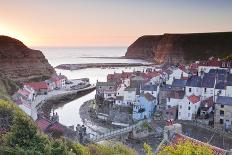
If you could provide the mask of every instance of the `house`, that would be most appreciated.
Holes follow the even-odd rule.
[[[54,76],[49,79],[55,83],[55,88],[62,88],[66,86],[66,83],[67,77],[63,75],[59,74],[59,75]]]
[[[124,104],[128,106],[132,105],[136,102],[137,96],[137,92],[136,94],[137,90],[138,89],[131,87],[127,87],[126,89],[125,87],[124,94]]]
[[[177,114],[178,106],[175,106],[171,107],[167,107],[165,110],[164,114],[163,115],[165,120],[175,120],[177,116]]]
[[[208,59],[210,60],[204,61],[200,61],[198,67],[198,75],[201,75],[203,73],[208,73],[210,69],[219,69],[221,67],[221,63],[220,59],[212,57],[210,58]]]
[[[156,102],[156,98],[152,95],[149,93],[142,93],[139,97],[137,102],[133,106],[133,120],[136,121],[143,120],[141,119],[151,118],[153,113],[155,112]]]
[[[156,84],[160,84],[162,81],[161,74],[158,72],[149,72],[145,74],[147,75],[145,76],[149,79],[150,79],[148,83],[150,84],[154,84],[152,85]]]
[[[202,81],[202,92],[201,94],[203,99],[206,99],[212,96],[214,96],[214,90],[216,82],[216,74],[205,73]]]
[[[217,101],[216,99],[215,107],[214,122],[214,126],[218,128],[229,129],[231,129],[232,121],[232,97],[224,96],[218,96]]]
[[[184,77],[188,77],[188,73],[184,70],[183,69],[178,67],[179,68],[175,68],[173,69],[171,74],[169,74],[169,78],[166,82],[166,83],[171,85],[174,79],[180,79]]]
[[[169,95],[168,93],[166,104],[166,109],[169,109],[167,108],[178,106],[179,104],[183,99],[185,95],[185,91],[181,90],[177,91],[171,91]]]
[[[124,102],[124,96],[116,96],[115,103],[116,105],[123,106],[127,106],[127,104],[128,103]]]
[[[183,90],[184,92],[185,88],[186,85],[187,81],[188,80],[183,79],[174,79],[172,83],[172,89],[175,90]]]
[[[27,101],[31,101],[30,102],[35,100],[35,92],[33,91],[34,92],[30,91],[29,91],[26,89],[20,89],[17,91],[17,95],[18,93],[22,99]]]
[[[191,143],[197,146],[204,146],[211,149],[212,150],[214,155],[224,155],[228,154],[228,151],[212,145],[208,143],[205,143],[201,141],[190,137],[183,134],[184,133],[182,130],[182,126],[183,125],[175,123],[177,124],[171,124],[167,126],[164,127],[163,135],[163,139],[159,146],[164,146],[162,145],[168,146],[174,148],[175,148],[175,145],[180,144],[178,143],[188,141]],[[156,153],[160,153],[158,152],[162,150],[162,147],[158,147],[156,151]],[[195,137],[199,139],[199,137],[203,138],[200,135],[198,136],[197,137],[195,133],[194,136]],[[198,131],[197,133],[199,133]],[[224,142],[224,139],[223,140]]]
[[[150,84],[145,84],[147,85],[143,85],[140,90],[140,93],[149,93],[155,97],[156,98],[156,102],[158,105],[158,100],[159,86],[158,84],[152,84],[154,85]]]
[[[232,97],[232,74],[228,74],[227,76],[226,85],[226,96],[228,96]]]
[[[226,83],[224,82],[219,82],[217,83],[216,83],[214,91],[214,101],[216,101],[218,96],[226,96]]]
[[[29,88],[33,88],[31,89],[35,90],[36,95],[44,95],[48,93],[48,86],[46,82],[29,82],[31,83],[26,83],[25,82],[24,87]]]
[[[194,76],[191,76],[187,79],[185,91],[187,96],[195,95],[197,96],[201,95],[202,91],[202,77],[196,75],[192,75]]]
[[[113,98],[115,99],[116,97],[117,87],[116,82],[98,82],[97,80],[96,89],[96,98],[100,97],[101,98],[106,99],[104,100],[108,99]]]
[[[201,101],[199,109],[199,114],[198,118],[201,119],[208,119],[213,113],[214,108],[214,104],[213,97],[211,97],[207,99]]]
[[[50,80],[45,80],[45,82],[46,82],[48,86],[48,90],[49,92],[54,90],[56,87],[56,83],[54,81]]]
[[[190,120],[195,119],[198,111],[198,109],[200,105],[200,96],[190,95],[192,96],[185,96],[183,100],[179,103],[178,110],[178,119],[181,120]]]
[[[124,91],[127,86],[126,84],[122,83],[118,85],[120,86],[117,87],[117,91],[116,96],[124,96]]]

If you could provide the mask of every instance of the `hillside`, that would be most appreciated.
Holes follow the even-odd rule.
[[[16,85],[16,81],[18,83],[23,81],[32,80],[36,80],[44,78],[49,77],[53,74],[55,74],[55,70],[53,68],[48,62],[48,61],[42,53],[41,51],[31,49],[26,46],[20,41],[16,39],[6,36],[0,36],[0,96],[8,96],[6,95],[11,94],[19,87]]]
[[[26,80],[34,78],[39,78],[43,76],[51,76],[55,71],[44,56],[41,51],[31,49],[26,46],[20,41],[16,39],[5,36],[0,36],[0,72],[5,76],[10,79],[17,81]]]
[[[206,59],[212,56],[223,58],[231,54],[232,52],[232,32],[217,32],[215,33],[200,33],[178,34],[169,34],[159,35],[147,36],[143,36],[137,39],[133,44],[128,47],[125,57],[128,58],[145,59],[154,61],[158,63],[163,63],[167,62],[176,63],[180,62],[184,63],[188,63],[197,60],[202,59]]]

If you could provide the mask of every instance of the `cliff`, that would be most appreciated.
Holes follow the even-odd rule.
[[[16,39],[5,36],[0,36],[0,72],[6,77],[13,80],[17,81],[21,81],[28,80],[36,78],[40,78],[44,76],[50,76],[55,73],[55,71],[51,65],[50,65],[45,57],[42,53],[42,52],[37,50],[33,50],[24,45],[22,42]]]
[[[53,74],[55,74],[55,70],[53,68],[48,62],[44,55],[43,55],[41,51],[31,49],[26,46],[20,41],[16,39],[5,36],[0,36],[0,96],[8,96],[6,95],[11,94],[18,89],[17,83],[22,81],[43,79],[44,78],[49,77]]]
[[[223,58],[232,53],[232,32],[217,32],[213,33],[200,33],[178,34],[169,34],[159,35],[147,36],[143,36],[137,39],[133,44],[128,47],[125,57],[127,58],[140,59],[152,60],[158,63],[164,63],[168,62],[175,63],[181,62],[182,63],[188,63],[197,60],[207,59],[212,56],[217,57]]]

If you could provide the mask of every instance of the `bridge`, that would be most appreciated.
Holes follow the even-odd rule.
[[[104,140],[111,139],[119,136],[130,132],[138,126],[142,124],[144,122],[148,120],[144,120],[142,121],[141,121],[137,123],[127,127],[121,129],[110,131],[106,133],[98,135],[93,135],[93,136],[88,138],[89,141],[92,142],[98,142]]]

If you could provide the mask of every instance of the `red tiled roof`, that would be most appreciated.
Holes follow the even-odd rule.
[[[31,93],[27,91],[28,90],[22,89],[20,89],[16,92],[24,96],[27,96]]]
[[[151,79],[151,78],[159,76],[161,74],[158,72],[148,72],[146,75],[146,77]]]
[[[47,128],[51,123],[50,121],[44,118],[36,120],[36,124],[38,128],[39,128],[43,131],[45,131]]]
[[[189,140],[190,141],[197,145],[201,145],[201,146],[203,145],[208,146],[213,150],[214,154],[215,155],[224,155],[228,152],[226,150],[216,147],[200,141],[184,135],[182,134],[175,134],[175,135],[171,141],[171,144],[176,144],[180,141],[182,140],[183,141]]]
[[[200,100],[200,96],[198,96],[192,95],[188,97],[188,100],[192,102],[193,104],[199,102]]]
[[[64,132],[65,129],[64,128],[60,123],[56,122],[52,124],[47,128],[48,132],[50,130],[54,130],[62,132]]]
[[[44,89],[48,89],[48,86],[46,82],[33,82],[29,83],[25,83],[25,85],[27,85],[31,87],[35,90]]]

